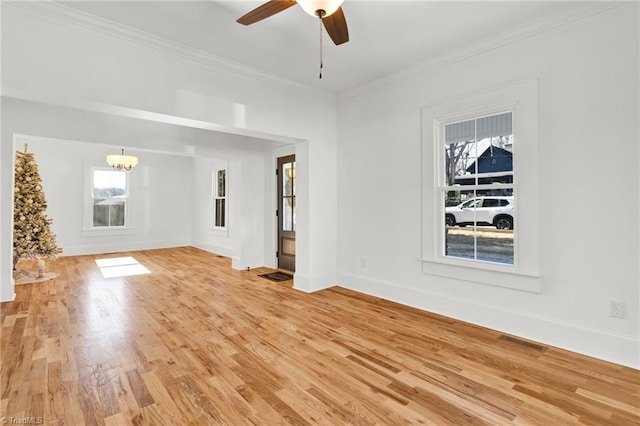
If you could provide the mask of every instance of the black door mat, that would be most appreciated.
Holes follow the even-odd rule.
[[[271,273],[263,274],[259,275],[259,276],[275,282],[285,281],[292,280],[293,276],[289,274],[281,272],[275,272]]]

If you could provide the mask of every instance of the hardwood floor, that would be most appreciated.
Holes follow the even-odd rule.
[[[61,258],[47,267],[60,275],[53,281],[16,287],[17,300],[0,305],[1,339],[1,415],[11,422],[81,425],[325,424],[427,424],[634,425],[640,424],[640,372],[511,336],[339,288],[308,294],[291,289],[291,282],[275,283],[256,276],[262,271],[233,271],[230,260],[189,247],[108,255]],[[133,256],[152,274],[105,279],[94,262],[96,258]]]

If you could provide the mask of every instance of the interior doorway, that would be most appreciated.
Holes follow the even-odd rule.
[[[278,242],[277,247],[277,268],[295,272],[295,255],[296,251],[295,242],[296,220],[296,178],[295,155],[291,155],[283,157],[277,159],[277,177],[278,195],[276,216],[277,222],[277,236]]]

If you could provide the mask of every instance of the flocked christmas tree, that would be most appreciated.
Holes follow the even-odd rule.
[[[57,247],[56,236],[50,229],[52,221],[46,214],[47,205],[37,164],[32,153],[28,153],[26,144],[24,152],[16,151],[15,172],[14,205],[14,236],[13,243],[15,260],[22,258],[46,258],[52,260],[63,251]]]

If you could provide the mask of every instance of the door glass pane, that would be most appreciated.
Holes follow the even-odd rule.
[[[283,190],[282,192],[285,197],[295,195],[295,163],[284,163],[283,166]]]
[[[295,197],[291,196],[292,197],[283,197],[283,204],[282,209],[283,213],[282,218],[282,229],[285,231],[295,231]]]
[[[296,194],[296,182],[297,182],[296,178],[296,174],[295,161],[294,163],[293,161],[291,170],[292,188],[292,195],[295,196]]]
[[[283,204],[282,209],[283,213],[282,218],[282,229],[285,231],[295,231],[295,197],[296,175],[295,162],[291,162],[282,164],[282,192],[283,196],[282,203]]]

